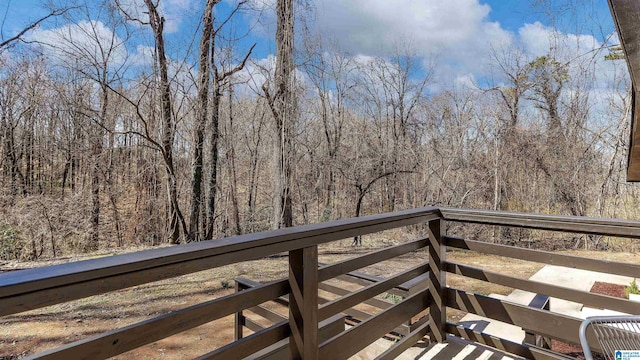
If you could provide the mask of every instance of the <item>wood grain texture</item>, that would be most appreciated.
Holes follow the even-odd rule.
[[[640,277],[640,265],[636,264],[618,262],[567,255],[538,250],[527,249],[510,246],[494,244],[451,237],[445,237],[446,245],[450,247],[511,258],[560,266],[567,267],[631,277]]]
[[[546,230],[551,230],[574,233],[579,233],[605,235],[630,238],[640,238],[640,221],[572,216],[566,216],[539,214],[485,210],[458,209],[448,208],[440,208],[444,220],[472,223],[507,226]]]
[[[353,327],[341,334],[321,344],[319,354],[321,359],[333,359],[337,360],[349,358],[379,338],[383,336],[392,328],[398,326],[428,307],[430,303],[430,298],[427,290],[423,290],[388,309]]]
[[[489,271],[451,262],[446,262],[446,268],[448,272],[496,284],[523,290],[561,299],[568,300],[592,306],[633,314],[640,313],[640,303],[615,297],[592,293],[526,279],[521,279]],[[530,304],[529,307],[535,307]]]
[[[289,283],[290,287],[289,306],[289,324],[291,331],[289,343],[292,359],[305,359],[314,360],[318,358],[318,252],[317,245],[289,252]]]
[[[429,276],[428,287],[430,296],[432,300],[429,309],[430,319],[430,327],[433,340],[440,343],[446,340],[446,287],[446,276],[445,265],[446,247],[443,240],[444,220],[437,220],[429,223],[429,238],[430,242],[429,249]]]
[[[537,334],[549,337],[568,343],[579,345],[580,341],[578,335],[580,326],[582,319],[575,318],[568,316],[543,310],[531,308],[527,306],[516,304],[481,295],[475,294],[452,288],[447,288],[447,306],[457,309],[518,326],[531,331]],[[588,333],[590,344],[597,344],[597,340]]]
[[[289,290],[287,281],[280,281],[239,292],[217,299],[176,311],[119,329],[114,330],[85,339],[65,345],[61,347],[35,355],[33,358],[66,360],[71,359],[103,359],[120,354],[133,349],[234,313],[286,294]]]

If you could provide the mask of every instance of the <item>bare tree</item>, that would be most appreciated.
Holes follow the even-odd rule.
[[[199,49],[198,98],[198,111],[196,115],[195,124],[194,145],[192,167],[191,192],[191,205],[189,233],[188,240],[199,240],[200,236],[199,226],[200,220],[200,212],[202,205],[203,152],[205,131],[208,115],[210,76],[210,59],[212,52],[211,46],[213,29],[213,8],[219,1],[211,0],[207,0],[203,14],[202,29]]]
[[[266,83],[262,86],[272,112],[275,123],[274,166],[273,228],[290,227],[293,223],[293,215],[291,195],[292,158],[292,140],[295,123],[294,106],[295,98],[292,91],[294,65],[293,56],[294,28],[294,0],[278,0],[276,12],[277,16],[276,47],[275,92],[272,96]]]
[[[348,117],[350,98],[356,85],[353,72],[357,66],[351,57],[343,55],[338,49],[325,49],[321,39],[311,39],[307,37],[305,41],[305,54],[307,58],[304,65],[307,74],[317,92],[318,101],[311,106],[317,107],[316,112],[322,123],[322,130],[327,160],[323,160],[324,178],[323,220],[328,220],[336,214],[333,203],[336,193],[336,187],[337,159],[342,147],[345,122]]]

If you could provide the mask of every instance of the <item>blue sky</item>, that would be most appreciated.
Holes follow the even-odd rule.
[[[552,5],[560,7],[568,3],[579,3],[576,13],[567,12],[559,19],[560,31],[555,33],[549,26],[549,20],[540,8],[531,8],[528,0],[309,0],[314,6],[312,27],[326,42],[335,43],[348,54],[365,56],[388,55],[397,43],[409,43],[417,56],[427,61],[437,55],[441,76],[448,81],[464,78],[485,78],[488,73],[488,49],[516,45],[532,56],[541,55],[548,51],[550,35],[561,36],[576,53],[587,51],[602,42],[603,37],[600,28],[611,33],[613,26],[606,0],[570,0],[554,1]],[[167,19],[167,42],[176,56],[192,41],[204,0],[162,0]],[[256,7],[262,6],[265,10],[253,32],[239,43],[237,53],[242,53],[254,42],[258,43],[253,58],[264,59],[274,52],[272,37],[275,30],[275,19],[272,15],[275,0],[253,0]],[[3,26],[3,38],[11,36],[19,29],[46,12],[41,6],[41,0],[0,0],[0,12],[6,16]],[[60,21],[49,21],[31,36],[36,39],[52,39],[46,31],[60,27]],[[233,25],[239,34],[257,20],[255,12],[241,17]],[[144,53],[144,46],[151,46],[150,40],[139,39],[129,44],[127,51]],[[218,17],[224,17],[234,0],[225,0],[218,7]],[[577,21],[573,18],[598,18],[599,24]],[[141,0],[120,0],[133,4]]]

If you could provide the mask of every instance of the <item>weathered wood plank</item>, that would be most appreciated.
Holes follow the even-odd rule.
[[[355,291],[347,295],[324,304],[320,307],[319,314],[319,319],[324,319],[361,303],[366,300],[371,298],[394,287],[395,286],[405,282],[414,277],[422,274],[428,270],[428,263],[424,263],[402,272],[398,274]]]
[[[640,313],[640,303],[627,300],[615,297],[588,292],[530,280],[517,278],[452,262],[446,262],[446,268],[448,272],[476,279],[483,281],[536,293],[593,306],[632,314],[636,314]]]
[[[319,277],[319,281],[322,282],[333,278],[340,275],[344,274],[387,260],[415,251],[428,246],[428,238],[423,238],[375,251],[356,257],[347,259],[330,264],[322,266]]]
[[[440,208],[443,218],[448,221],[454,221],[492,225],[509,226],[535,229],[548,230],[576,233],[594,234],[630,238],[640,238],[640,222],[629,220],[584,217],[574,216],[566,216],[511,212],[484,210],[458,209],[448,208]]]
[[[482,242],[451,237],[446,237],[445,240],[447,246],[460,249],[474,251],[482,253],[519,259],[527,261],[543,263],[560,266],[619,275],[633,277],[640,277],[640,264],[625,263],[559,254],[545,251],[519,248],[510,246],[493,244]]]
[[[544,336],[550,337],[556,339],[572,344],[579,345],[580,341],[578,336],[581,319],[571,317],[564,315],[504,301],[489,297],[451,288],[447,288],[447,306],[464,311],[518,326]],[[597,342],[589,333],[590,341]]]
[[[197,360],[214,360],[241,359],[250,355],[266,347],[276,343],[286,338],[290,335],[290,329],[287,321],[283,321],[268,328],[259,331],[246,337],[203,355],[197,358]]]
[[[405,322],[429,306],[430,298],[427,290],[424,290],[385,310],[373,317],[353,327],[341,334],[321,344],[319,354],[321,359],[346,359],[355,354],[374,341],[387,333],[389,328],[393,328]]]
[[[239,292],[217,299],[176,311],[119,329],[114,330],[65,345],[55,349],[36,354],[33,358],[66,360],[71,359],[103,359],[114,356],[161,339],[237,312],[248,307],[254,306],[281,296],[289,291],[288,281],[279,281]]]

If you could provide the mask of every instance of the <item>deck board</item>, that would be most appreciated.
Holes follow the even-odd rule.
[[[499,360],[522,359],[521,357],[503,353],[494,349],[489,348],[476,343],[472,343],[461,340],[448,337],[448,342],[443,344],[434,343],[428,347],[418,356],[414,359],[425,360],[469,360],[473,359],[492,360]]]

